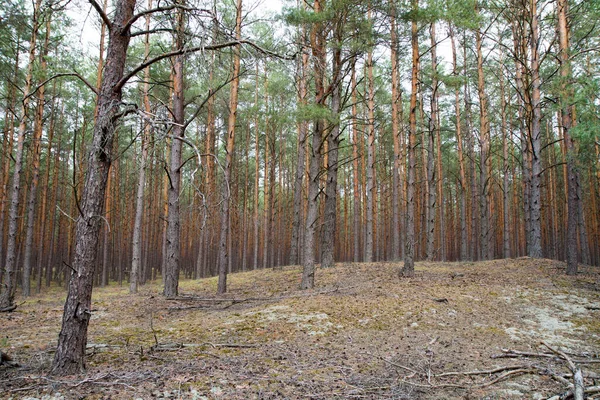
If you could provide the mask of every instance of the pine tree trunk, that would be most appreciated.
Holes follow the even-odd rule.
[[[404,265],[400,272],[400,276],[409,277],[414,275],[414,259],[415,255],[414,251],[415,239],[415,192],[416,160],[415,153],[417,129],[416,119],[417,109],[418,76],[419,62],[418,32],[416,19],[412,19],[411,24],[412,69],[411,76],[411,91],[410,104],[409,127],[408,150],[408,162],[407,203],[407,212],[406,235]],[[412,0],[412,7],[413,11],[418,11],[418,0]]]
[[[30,99],[29,95],[32,87],[33,72],[35,57],[35,49],[38,31],[42,0],[36,0],[34,10],[27,71],[25,79],[25,85],[23,89],[23,98],[17,137],[17,146],[14,158],[14,165],[11,185],[10,190],[10,203],[8,215],[8,236],[6,252],[6,259],[2,276],[2,286],[0,286],[0,311],[11,311],[15,309],[14,299],[16,287],[17,237],[19,214],[19,200],[24,153],[24,146],[27,129],[28,108]]]
[[[34,234],[34,224],[36,212],[36,204],[39,179],[41,148],[45,97],[45,85],[39,88],[37,95],[38,100],[34,125],[33,135],[31,148],[32,152],[32,179],[30,184],[29,197],[27,203],[27,218],[23,261],[22,282],[22,295],[27,298],[30,294],[31,282],[33,244]],[[50,37],[50,28],[51,12],[46,15],[46,28],[44,44],[40,58],[40,80],[44,80],[46,75],[48,50]]]
[[[173,65],[173,84],[172,97],[174,125],[172,130],[173,134],[171,145],[169,172],[167,229],[166,240],[165,276],[163,293],[165,297],[177,297],[178,291],[181,255],[180,230],[181,226],[180,217],[180,205],[182,149],[184,133],[184,109],[185,105],[184,98],[184,54],[174,56]],[[177,12],[177,29],[175,41],[175,48],[180,50],[183,46],[184,22],[183,12],[180,8]]]
[[[87,340],[87,330],[91,314],[91,297],[98,238],[103,220],[97,216],[103,215],[103,209],[107,178],[112,156],[112,147],[119,109],[116,105],[121,102],[121,86],[117,84],[123,75],[130,35],[128,22],[133,15],[135,0],[121,0],[117,2],[113,21],[111,26],[107,57],[108,62],[104,70],[103,80],[98,102],[98,118],[94,126],[92,143],[88,159],[88,166],[80,205],[82,213],[76,224],[76,235],[75,252],[69,284],[67,299],[65,303],[62,326],[52,367],[52,374],[62,375],[77,374],[85,368],[85,351]]]
[[[240,68],[240,46],[238,45],[233,48],[234,53],[233,66],[229,105],[229,113],[226,146],[226,156],[224,170],[223,195],[221,218],[221,229],[219,253],[219,273],[217,293],[222,294],[227,291],[227,276],[230,254],[228,250],[228,241],[230,234],[230,221],[231,181],[232,159],[234,150],[238,97],[239,78]],[[236,26],[235,30],[237,39],[241,40],[242,6],[242,0],[236,0]]]
[[[467,186],[463,145],[460,104],[460,89],[457,85],[455,89],[455,112],[456,126],[455,124],[459,167],[459,188],[460,228],[460,247],[459,260],[463,261],[468,259],[468,242],[466,198],[467,196]],[[449,29],[449,33],[451,41],[453,66],[453,75],[458,77],[457,54],[454,33],[452,26],[450,24]]]
[[[360,262],[360,250],[361,226],[360,222],[361,212],[361,200],[360,202],[361,190],[359,180],[360,171],[359,166],[359,159],[358,142],[361,136],[358,131],[358,123],[356,77],[355,63],[353,63],[351,76],[352,94],[352,131],[353,181],[353,258],[354,262]]]
[[[141,156],[136,196],[136,200],[132,244],[132,259],[130,277],[130,293],[137,293],[140,277],[142,250],[142,238],[144,205],[144,193],[146,177],[146,171],[148,155],[148,149],[151,133],[151,126],[148,121],[144,121],[141,149]],[[151,111],[149,97],[150,66],[147,66],[144,71],[143,100],[145,113],[149,115]],[[148,60],[149,52],[149,33],[145,35],[145,47],[144,58]],[[146,15],[146,30],[150,30],[150,15]],[[148,9],[152,9],[152,0],[148,0]]]
[[[290,264],[293,265],[299,264],[299,255],[302,251],[300,243],[302,212],[303,185],[305,169],[305,147],[308,134],[308,121],[300,121],[298,124],[298,143],[296,169],[294,184],[293,213],[292,232],[290,255]],[[307,49],[303,47],[301,60],[299,60],[299,103],[306,106],[307,100],[307,75],[309,64],[309,53]],[[305,32],[304,26],[301,33],[303,46],[306,43]]]
[[[542,258],[541,229],[541,173],[542,169],[541,162],[541,120],[540,75],[538,44],[539,38],[538,18],[536,0],[530,0],[531,14],[532,21],[531,24],[531,77],[532,81],[531,86],[532,90],[531,97],[532,118],[531,123],[531,135],[530,139],[531,145],[531,189],[530,197],[531,219],[530,223],[531,235],[531,245],[529,249],[529,256],[533,258]]]
[[[321,268],[334,267],[334,251],[336,234],[337,212],[337,208],[338,164],[338,150],[340,143],[340,132],[339,122],[335,122],[327,138],[328,145],[327,172],[327,178],[325,192],[325,203],[321,255]],[[338,119],[341,106],[341,59],[341,49],[336,48],[333,53],[332,91],[331,106],[332,116],[334,120]]]
[[[365,262],[373,262],[374,238],[374,225],[375,189],[375,131],[374,108],[375,108],[374,97],[373,60],[372,48],[369,48],[367,55],[366,68],[368,90],[367,99],[367,157],[366,180],[366,231],[365,254]],[[368,19],[371,20],[371,12],[369,9]]]
[[[401,152],[400,133],[399,107],[402,107],[401,100],[401,95],[398,86],[398,54],[398,42],[396,28],[396,8],[395,4],[391,4],[390,8],[391,50],[391,66],[392,110],[392,132],[394,152],[394,159],[392,179],[392,220],[391,225],[392,236],[391,258],[394,262],[400,259],[400,189]]]
[[[478,82],[478,93],[480,105],[480,141],[481,145],[480,162],[480,219],[480,258],[485,260],[493,258],[493,248],[491,245],[491,225],[489,209],[490,207],[489,201],[490,169],[491,165],[490,144],[490,127],[488,117],[488,112],[487,97],[485,91],[485,80],[483,68],[482,33],[477,29],[476,34],[477,68]],[[476,6],[476,13],[479,14],[478,6]]]
[[[306,217],[304,250],[302,280],[300,285],[301,289],[310,289],[314,287],[315,267],[315,256],[316,252],[315,247],[315,237],[318,224],[319,175],[321,164],[321,156],[323,140],[324,126],[324,122],[321,118],[314,121],[314,126],[312,134],[312,146],[310,149],[307,208]],[[315,84],[315,103],[322,106],[324,102],[325,49],[325,45],[322,30],[323,28],[321,23],[315,23],[311,31],[310,39],[313,58],[313,64]],[[314,12],[317,14],[322,12],[322,7],[321,0],[315,0],[314,5]]]

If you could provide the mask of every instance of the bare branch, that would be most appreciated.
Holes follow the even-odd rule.
[[[263,48],[251,41],[243,39],[244,40],[237,40],[204,46],[195,46],[197,47],[179,49],[159,55],[141,64],[140,64],[122,78],[115,86],[114,90],[120,90],[126,82],[142,70],[151,65],[166,58],[188,53],[192,53],[200,51],[211,50],[218,50],[243,44],[249,45],[265,55],[278,58],[285,60],[291,60],[295,59],[295,54],[291,56],[284,56],[269,50]]]
[[[51,81],[59,77],[74,76],[78,78],[89,88],[97,95],[99,94],[96,88],[81,75],[77,72],[70,73],[62,73],[56,74],[49,78],[44,81],[35,87],[24,99],[24,100],[32,96],[42,87]]]
[[[135,15],[126,23],[125,28],[130,28],[136,21],[142,17],[159,12],[163,12],[170,11],[176,9],[180,9],[186,11],[194,11],[197,9],[192,8],[179,4],[172,4],[174,5],[163,7],[159,7],[143,11]],[[92,1],[94,0],[89,0]],[[207,10],[202,10],[205,11]]]
[[[100,5],[94,0],[88,0],[89,2],[98,13],[106,26],[107,26],[110,31],[112,28],[112,24],[110,20]]]

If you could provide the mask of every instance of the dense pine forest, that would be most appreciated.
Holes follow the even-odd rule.
[[[14,311],[18,300],[57,285],[68,289],[58,347],[52,368],[59,375],[83,369],[92,286],[127,285],[132,294],[149,281],[162,281],[166,298],[178,296],[180,279],[218,276],[218,294],[226,293],[228,273],[301,264],[300,288],[310,289],[319,284],[319,270],[341,262],[400,261],[401,267],[390,278],[412,277],[415,261],[472,261],[525,257],[567,261],[566,273],[574,276],[583,265],[600,265],[600,2],[582,0],[315,0],[283,3],[280,12],[266,12],[260,2],[208,0],[33,0],[4,0],[0,6],[0,129],[2,136],[0,167],[0,209],[1,311]],[[87,31],[99,32],[96,44],[81,46]]]

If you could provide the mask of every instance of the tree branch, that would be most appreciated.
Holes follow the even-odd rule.
[[[75,71],[71,73],[60,73],[52,76],[41,83],[32,90],[24,99],[24,100],[32,96],[42,87],[51,81],[59,77],[74,76],[78,78],[89,88],[97,95],[99,94],[96,88],[81,75]]]
[[[237,40],[204,46],[195,46],[197,47],[179,49],[159,55],[141,64],[140,64],[122,78],[115,86],[114,90],[120,90],[126,82],[138,73],[147,67],[157,62],[167,58],[187,53],[192,53],[205,50],[218,50],[243,44],[246,44],[254,48],[263,54],[285,60],[291,60],[295,59],[295,54],[291,56],[284,56],[263,48],[251,41],[243,39],[241,40]]]
[[[110,20],[100,5],[94,0],[88,0],[88,1],[98,13],[106,26],[108,27],[109,31],[112,29],[112,24]]]

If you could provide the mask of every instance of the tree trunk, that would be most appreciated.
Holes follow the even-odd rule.
[[[11,311],[15,309],[14,298],[16,286],[16,282],[17,236],[19,217],[18,213],[24,152],[24,145],[27,128],[28,109],[32,84],[36,42],[37,38],[42,1],[36,0],[33,16],[33,22],[30,43],[28,64],[23,91],[23,98],[20,118],[17,137],[17,146],[14,161],[13,176],[10,191],[10,206],[8,216],[8,238],[6,252],[6,259],[2,276],[2,285],[0,288],[0,311]]]
[[[144,121],[141,149],[141,156],[136,197],[136,201],[134,222],[132,244],[132,259],[130,277],[130,285],[129,289],[130,293],[137,293],[140,278],[139,275],[141,269],[142,245],[143,216],[144,212],[144,193],[146,177],[146,170],[148,155],[148,148],[150,141],[152,127],[148,121]],[[144,110],[148,116],[151,111],[149,97],[150,81],[150,68],[149,66],[144,69],[143,100],[144,106]],[[145,46],[144,59],[147,60],[149,55],[149,32],[145,36]],[[150,15],[146,15],[146,30],[150,30]],[[148,0],[148,9],[152,9],[152,0]]]
[[[391,224],[392,238],[391,257],[394,262],[400,259],[400,192],[401,189],[400,184],[401,154],[400,131],[401,131],[398,107],[402,107],[400,91],[398,87],[399,83],[398,78],[398,41],[396,29],[396,7],[395,3],[391,3],[390,9],[391,39],[391,73],[392,105],[392,113],[391,117],[392,125],[392,132],[394,152],[394,159],[392,179],[392,220]]]
[[[260,172],[259,139],[258,110],[255,115],[254,123],[255,125],[255,170],[254,193],[254,214],[253,218],[254,232],[253,238],[254,242],[253,268],[255,271],[258,267],[260,237],[259,236],[259,178]],[[258,100],[258,92],[259,68],[257,62],[256,67],[256,76],[255,99],[255,106],[257,110],[259,105]]]
[[[234,148],[238,99],[239,76],[240,70],[240,46],[236,45],[233,49],[234,55],[233,62],[233,66],[229,105],[229,112],[226,146],[226,156],[224,170],[223,195],[221,218],[221,229],[219,255],[219,273],[217,293],[222,294],[227,291],[227,276],[229,259],[231,256],[227,248],[230,231],[231,173],[232,167],[232,160]],[[236,26],[235,30],[237,39],[241,40],[242,6],[242,0],[236,0]]]
[[[184,53],[174,57],[173,64],[173,84],[172,97],[174,126],[172,130],[173,138],[171,145],[169,172],[167,229],[166,242],[165,277],[163,293],[165,297],[174,297],[178,295],[178,289],[181,255],[180,232],[180,203],[182,148],[185,131],[184,126],[184,109],[185,105],[184,92]],[[180,8],[177,13],[175,48],[179,49],[183,48],[184,22],[184,13]]]
[[[480,258],[485,260],[493,258],[493,248],[491,245],[491,225],[489,209],[489,192],[491,159],[490,154],[490,128],[488,116],[488,110],[487,97],[485,91],[485,80],[483,68],[482,34],[479,28],[476,33],[477,68],[478,82],[478,93],[480,105],[480,145],[481,149],[480,158],[480,216],[481,220],[480,225]],[[479,15],[478,5],[476,5],[476,13]]]
[[[309,289],[314,287],[315,263],[315,240],[318,218],[319,176],[321,164],[321,157],[324,127],[324,121],[321,119],[315,119],[312,137],[312,146],[310,149],[308,192],[305,235],[302,279],[300,289]],[[314,61],[313,64],[315,83],[315,104],[323,106],[324,100],[325,48],[322,23],[317,22],[313,26],[310,37],[312,53]],[[318,14],[322,12],[322,7],[321,0],[315,0],[314,5],[314,13]]]
[[[467,194],[467,186],[463,145],[460,104],[460,87],[456,85],[455,92],[455,117],[456,121],[455,125],[459,166],[459,187],[460,227],[460,247],[459,260],[463,261],[468,259],[468,241],[466,200]],[[449,25],[449,33],[451,41],[453,66],[453,76],[458,77],[457,54],[453,26]]]
[[[576,275],[578,271],[578,257],[577,234],[579,202],[578,189],[578,180],[576,166],[576,149],[574,145],[570,134],[570,130],[573,124],[572,117],[572,110],[573,94],[569,82],[572,78],[572,74],[569,56],[570,51],[568,19],[568,4],[567,0],[558,0],[557,5],[558,19],[559,49],[560,73],[562,81],[561,88],[561,95],[559,99],[561,108],[561,124],[564,143],[566,151],[566,165],[567,173],[566,177],[567,185],[567,241],[566,245],[567,275]]]
[[[532,81],[531,86],[532,90],[531,99],[532,116],[531,125],[531,138],[530,138],[532,154],[531,163],[531,195],[530,199],[531,215],[531,245],[529,249],[529,256],[533,258],[542,258],[541,230],[541,174],[542,170],[541,161],[541,123],[540,74],[538,44],[539,38],[538,18],[536,0],[530,0],[531,14],[531,41],[530,45],[531,57],[531,77]]]
[[[418,32],[416,19],[411,20],[411,36],[412,58],[410,108],[409,123],[408,153],[407,190],[407,215],[404,265],[400,272],[400,276],[409,277],[414,275],[414,259],[415,255],[414,251],[415,237],[415,188],[416,166],[416,159],[415,155],[417,128],[417,102],[418,80],[419,61]],[[412,0],[412,10],[416,12],[418,9],[418,0]]]
[[[338,162],[338,150],[340,143],[340,136],[341,132],[338,120],[341,106],[341,50],[339,47],[333,50],[332,92],[331,105],[332,118],[336,121],[327,138],[328,145],[327,172],[327,178],[325,192],[325,209],[324,214],[321,256],[321,268],[334,267],[334,252],[336,233],[337,211]],[[341,42],[340,31],[336,38]]]
[[[375,132],[374,107],[375,109],[374,96],[373,63],[372,47],[370,47],[367,54],[366,66],[367,80],[367,114],[367,157],[366,180],[366,230],[365,253],[365,262],[373,262],[374,232],[374,221],[373,217],[375,204],[374,200],[376,188],[375,187]],[[371,20],[371,10],[368,11],[368,20]]]
[[[358,127],[358,123],[356,79],[356,74],[355,63],[353,63],[351,76],[352,94],[352,132],[353,182],[353,258],[354,262],[360,262],[360,250],[361,226],[360,222],[361,212],[361,203],[360,199],[361,195],[361,189],[359,179],[360,172],[359,165],[359,159],[358,140],[363,136],[359,134]]]
[[[299,255],[301,252],[300,244],[302,212],[303,185],[305,169],[305,146],[308,134],[308,121],[300,121],[298,124],[298,144],[296,170],[294,184],[293,212],[292,233],[290,253],[290,264],[293,265],[299,264]],[[307,74],[309,66],[309,52],[304,46],[306,42],[305,34],[305,27],[302,27],[301,34],[302,52],[302,56],[299,62],[299,103],[304,107],[307,103]]]
[[[107,61],[104,72],[102,85],[98,99],[98,117],[93,130],[93,138],[88,158],[88,166],[80,206],[81,214],[76,224],[76,234],[75,253],[64,311],[61,330],[51,372],[60,375],[79,374],[85,367],[85,351],[87,340],[87,330],[91,314],[91,298],[98,239],[102,220],[104,200],[109,168],[112,160],[112,147],[121,98],[121,86],[117,84],[123,75],[130,35],[128,22],[133,15],[135,0],[118,0],[113,21],[110,28]]]
[[[27,216],[22,281],[22,295],[27,298],[30,294],[31,282],[33,244],[34,234],[34,224],[36,212],[36,204],[39,179],[41,147],[45,96],[45,85],[39,88],[37,95],[38,102],[36,112],[32,142],[32,179],[30,185],[28,202],[27,203]],[[51,12],[46,15],[46,28],[44,44],[40,58],[40,80],[44,80],[46,75],[48,50],[50,35],[50,28]]]
[[[511,258],[510,237],[510,198],[509,171],[510,169],[508,161],[508,140],[509,142],[508,134],[506,112],[507,106],[505,96],[504,76],[502,71],[499,78],[500,82],[501,120],[501,124],[503,147],[503,231],[503,258]],[[504,69],[503,56],[501,62],[502,69]]]

